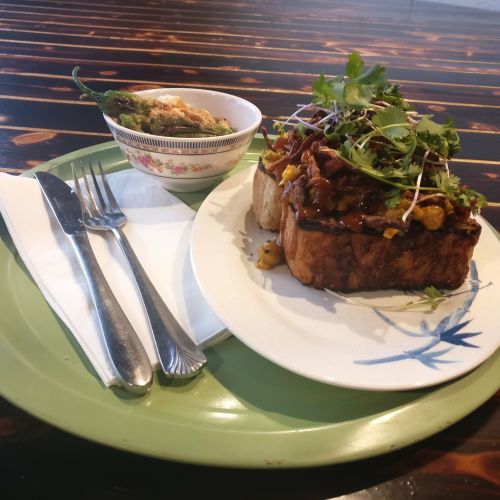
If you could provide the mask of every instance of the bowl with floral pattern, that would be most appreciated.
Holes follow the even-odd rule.
[[[122,152],[129,162],[131,166],[146,174],[154,176],[166,189],[182,192],[190,192],[205,189],[236,166],[247,150],[262,120],[261,112],[255,105],[240,97],[225,93],[203,89],[183,88],[163,88],[139,91],[135,93],[146,99],[158,99],[165,102],[172,98],[179,98],[190,107],[205,110],[216,119],[225,120],[233,131],[224,135],[214,135],[206,137],[188,137],[155,135],[130,129],[119,124],[109,116],[104,115],[107,124]]]

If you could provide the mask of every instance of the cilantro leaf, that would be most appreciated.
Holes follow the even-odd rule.
[[[313,103],[329,108],[336,102],[343,106],[344,100],[343,96],[345,83],[342,77],[336,77],[332,79],[327,79],[325,75],[322,72],[318,78],[312,82],[313,92]]]
[[[448,175],[446,172],[440,171],[431,176],[437,188],[449,198],[466,207],[470,207],[474,214],[479,213],[480,209],[487,206],[487,201],[485,196],[474,190],[460,184],[460,179],[454,175]]]
[[[424,115],[417,124],[415,129],[417,133],[427,133],[431,135],[442,135],[444,130],[443,126],[438,124],[431,119],[431,115]]]
[[[449,156],[452,157],[458,153],[461,149],[459,137],[452,120],[448,118],[443,125],[444,129],[444,134],[443,134],[446,139],[448,143],[449,151]]]
[[[413,179],[419,175],[422,171],[423,170],[421,165],[411,162],[408,166],[406,170],[406,174],[407,178]]]
[[[488,204],[486,197],[480,193],[474,190],[462,186],[459,193],[456,197],[456,200],[463,205],[467,207],[470,207],[473,214],[478,214],[480,211],[480,209],[486,207]]]
[[[364,85],[368,85],[372,86],[376,93],[383,92],[387,87],[388,83],[386,74],[385,67],[377,63],[363,74],[356,78],[356,82]]]
[[[425,149],[429,149],[439,154],[444,158],[448,158],[456,154],[460,149],[460,144],[458,136],[452,122],[450,120],[441,125],[433,121],[430,115],[424,115],[421,120],[417,123],[415,130],[420,141]]]
[[[435,310],[446,298],[440,291],[433,286],[429,286],[425,288],[424,289],[424,293],[426,296],[430,306],[432,310]]]
[[[355,51],[349,54],[347,63],[346,64],[346,76],[350,79],[354,79],[361,76],[364,70],[364,62],[359,53]]]
[[[370,102],[373,98],[373,94],[369,87],[355,82],[349,82],[345,84],[344,93],[344,98],[346,103],[351,106],[356,108],[359,107],[361,108],[369,106]]]
[[[314,103],[328,107],[333,103],[334,97],[333,90],[331,86],[323,73],[321,73],[317,79],[313,81],[312,85],[313,91],[313,101]]]
[[[414,108],[404,98],[401,94],[399,90],[399,86],[388,82],[387,87],[383,92],[377,96],[379,99],[403,110],[406,111],[412,110]]]
[[[416,138],[414,134],[410,133],[401,139],[395,138],[391,139],[393,146],[399,151],[405,154],[405,156],[402,163],[407,166],[411,160],[417,144]]]
[[[443,171],[439,171],[432,175],[431,179],[439,190],[446,195],[453,198],[454,192],[458,190],[460,185],[460,181],[459,177],[450,174],[450,175]]]
[[[416,176],[422,171],[421,166],[413,163],[406,169],[400,168],[396,168],[392,166],[387,166],[381,169],[384,177],[389,178],[406,180],[407,182],[411,184]]]
[[[347,120],[340,120],[336,125],[334,129],[337,134],[342,135],[351,135],[357,132],[358,130],[359,124],[355,122]]]
[[[385,192],[385,204],[387,208],[395,208],[400,204],[402,191],[398,188],[395,188]]]
[[[346,105],[344,97],[345,90],[345,83],[342,77],[338,75],[338,77],[333,78],[330,82],[335,100],[338,105],[345,108]]]
[[[373,167],[373,162],[377,156],[376,152],[370,149],[371,148],[366,148],[362,149],[353,147],[350,152],[350,158],[360,167],[364,168],[368,168]]]
[[[382,129],[384,136],[391,140],[405,138],[410,132],[410,125],[407,121],[406,113],[395,107],[391,106],[376,111],[375,115],[372,119],[373,123]]]

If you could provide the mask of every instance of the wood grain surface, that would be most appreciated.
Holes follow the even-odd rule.
[[[500,11],[458,7],[417,0],[151,0],[140,2],[130,0],[72,1],[46,0],[0,0],[0,171],[17,174],[66,153],[112,139],[95,104],[81,101],[70,75],[74,65],[82,66],[80,76],[96,90],[117,89],[136,90],[168,86],[208,88],[235,94],[254,102],[261,110],[267,127],[276,118],[288,116],[311,93],[311,82],[321,71],[331,75],[342,74],[347,53],[357,49],[369,65],[383,62],[391,80],[400,84],[403,92],[419,111],[434,114],[439,121],[452,116],[461,138],[462,152],[450,166],[463,181],[488,196],[489,204],[482,215],[500,230]],[[315,499],[337,497],[387,499],[483,499],[500,497],[500,398],[498,394],[463,420],[435,436],[396,453],[356,463],[296,471],[244,471],[188,466],[127,454],[79,439],[41,422],[0,398],[0,498],[136,499],[167,496],[173,483],[190,485],[186,495],[174,494],[173,498],[260,498]]]

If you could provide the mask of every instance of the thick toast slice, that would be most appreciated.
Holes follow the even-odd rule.
[[[363,290],[402,289],[421,289],[431,284],[438,288],[454,289],[460,286],[466,278],[474,247],[478,240],[482,227],[471,218],[463,229],[445,229],[432,232],[419,226],[412,227],[403,237],[386,238],[379,234],[357,233],[348,230],[334,229],[318,220],[306,220],[298,221],[292,206],[285,202],[280,234],[281,244],[287,264],[292,274],[304,284],[320,289],[328,289],[349,292]]]

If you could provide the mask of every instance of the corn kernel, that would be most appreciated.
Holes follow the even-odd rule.
[[[293,165],[294,164],[289,164],[285,169],[282,174],[282,182],[286,182],[292,180],[297,176],[298,170],[297,166]]]
[[[268,149],[262,152],[261,158],[263,163],[266,168],[273,163],[279,159],[282,155],[280,152],[276,152],[272,150]]]
[[[398,229],[394,228],[386,228],[383,233],[383,235],[385,238],[392,239],[396,234],[400,232]]]

